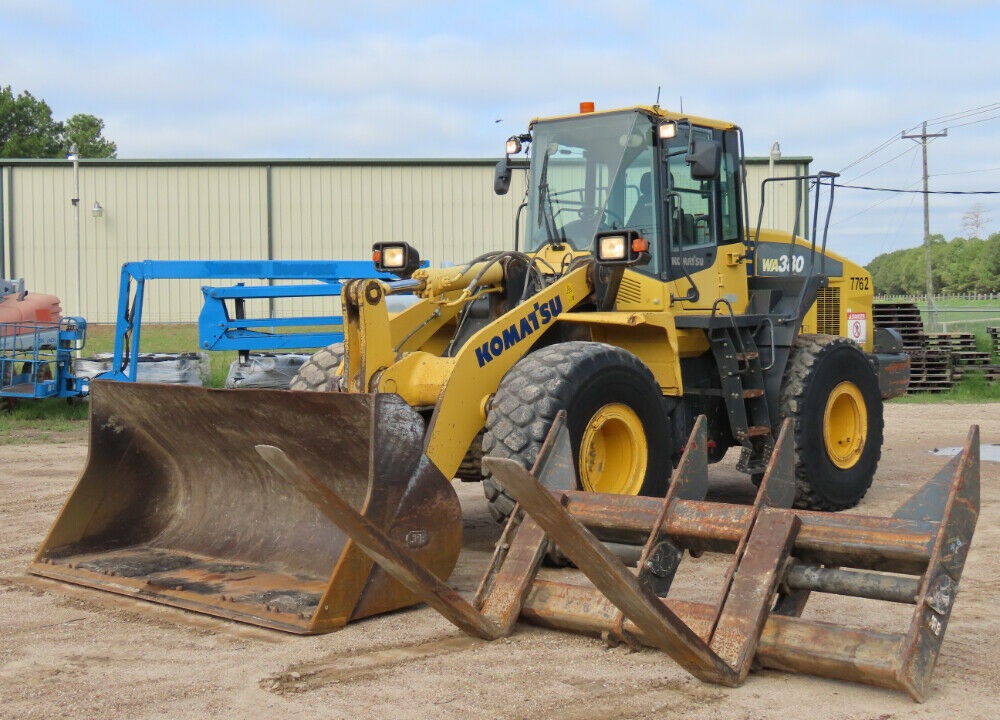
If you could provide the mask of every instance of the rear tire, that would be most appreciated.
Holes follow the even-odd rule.
[[[594,491],[663,496],[670,479],[672,448],[660,390],[650,370],[637,357],[620,348],[596,342],[565,342],[539,349],[519,361],[502,379],[488,413],[483,441],[483,456],[514,459],[531,469],[559,410],[565,410],[577,477],[572,486]],[[485,476],[483,489],[496,522],[506,522],[516,502],[494,478]]]
[[[883,405],[876,375],[870,361],[858,345],[843,337],[826,335],[800,335],[794,344],[783,382],[780,402],[782,418],[792,418],[795,449],[796,507],[822,510],[840,510],[856,506],[870,487],[880,457],[883,438]]]
[[[339,371],[344,355],[344,343],[334,343],[316,352],[306,362],[301,365],[289,385],[289,390],[321,392],[342,392],[341,376]]]

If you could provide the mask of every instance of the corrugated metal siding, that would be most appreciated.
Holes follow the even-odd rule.
[[[377,165],[308,166],[275,166],[272,170],[273,245],[276,259],[316,259],[323,258],[368,259],[375,241],[406,241],[415,247],[432,264],[464,262],[487,251],[509,247],[513,239],[516,208],[521,199],[513,192],[501,198],[492,192],[493,165],[429,165],[381,163]],[[333,311],[336,305],[317,300],[281,302],[275,307],[280,314],[315,315]]]
[[[808,206],[810,191],[807,182],[788,180],[780,182],[771,182],[767,184],[766,195],[766,203],[761,221],[762,227],[789,232],[796,232],[799,236],[808,237],[811,231]],[[747,226],[752,230],[756,227],[760,211],[762,182],[769,177],[770,168],[767,162],[748,164],[747,171],[747,188],[749,215]],[[798,158],[778,161],[775,165],[774,178],[803,176],[809,172],[809,164],[805,159]]]
[[[9,231],[11,240],[7,264],[8,276],[29,278],[27,285],[29,291],[45,292],[60,295],[64,311],[72,312],[78,289],[77,257],[80,257],[80,276],[86,275],[87,248],[93,246],[94,240],[81,227],[81,239],[79,256],[76,247],[75,210],[70,201],[74,194],[72,172],[60,172],[54,168],[33,168],[31,172],[25,173],[18,169],[8,175],[10,182],[10,205],[3,213],[10,218]]]
[[[92,323],[114,323],[120,267],[124,262],[148,259],[265,259],[368,259],[372,242],[380,240],[405,240],[433,264],[464,262],[482,253],[512,246],[517,208],[524,198],[526,173],[515,171],[510,193],[500,198],[493,193],[493,161],[313,161],[159,162],[122,160],[80,163],[80,243],[77,247],[72,166],[55,160],[3,162],[3,275],[26,278],[29,289],[60,295],[66,313],[84,315]],[[202,306],[201,281],[159,281],[148,284],[144,318],[148,322],[191,322]],[[777,226],[790,230],[794,223],[794,186],[789,183],[775,185]],[[748,161],[749,226],[756,224],[760,182],[768,173],[767,161]],[[334,312],[336,303],[316,301],[285,301],[276,305],[277,314],[313,315]],[[792,175],[808,166],[782,160],[775,174]],[[103,218],[94,218],[90,211],[96,201],[104,208]],[[77,262],[84,292],[77,303]]]
[[[59,294],[66,314],[82,314],[95,323],[113,322],[117,301],[119,269],[124,262],[146,259],[185,259],[266,258],[266,200],[264,168],[241,166],[137,166],[124,163],[112,166],[80,166],[80,245],[76,247],[76,212],[70,201],[74,193],[72,169],[68,166],[16,167],[13,172],[12,262],[8,263],[8,274],[25,278],[30,289]],[[162,281],[148,285],[143,319],[152,322],[186,322],[196,319],[201,303],[200,281]],[[79,261],[83,292],[78,304],[76,267]],[[91,213],[96,201],[103,207],[103,217],[95,218]]]
[[[492,166],[433,166],[381,164],[366,166],[280,166],[272,168],[272,201],[275,256],[282,259],[309,259],[322,258],[367,259],[375,241],[405,241],[417,246],[423,257],[435,264],[448,261],[459,262],[486,251],[508,246],[513,236],[513,211],[520,200],[514,193],[498,198],[492,191]]]

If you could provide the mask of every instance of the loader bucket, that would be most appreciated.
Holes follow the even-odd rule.
[[[423,419],[397,395],[314,393],[265,390],[216,390],[194,387],[96,381],[91,386],[90,454],[82,475],[29,569],[37,575],[302,635],[336,630],[352,620],[415,604],[419,599],[366,556],[325,514],[315,501],[295,490],[259,456],[253,446],[265,442],[289,448],[303,468],[405,549],[408,558],[443,579],[453,570],[461,545],[461,511],[453,487],[423,454]]]

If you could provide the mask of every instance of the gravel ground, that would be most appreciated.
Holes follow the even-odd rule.
[[[982,463],[982,514],[927,702],[918,705],[901,693],[772,671],[754,671],[740,689],[701,684],[660,652],[607,648],[599,640],[520,625],[511,637],[490,643],[466,637],[431,609],[420,607],[356,623],[337,633],[313,637],[291,636],[28,576],[25,569],[86,462],[87,448],[83,431],[64,436],[26,437],[0,447],[0,718],[102,717],[107,719],[232,717],[445,719],[488,718],[575,719],[686,717],[743,720],[770,716],[886,720],[893,718],[994,718],[1000,695],[1000,617],[997,612],[1000,559],[996,550],[1000,525],[1000,462]],[[983,443],[1000,444],[1000,405],[889,405],[882,462],[871,491],[857,512],[886,515],[946,461],[930,453],[936,448],[962,445],[970,423],[980,423]],[[473,594],[497,535],[477,484],[456,484],[464,507],[466,544],[451,583],[466,596]],[[724,463],[713,469],[713,496],[747,498],[751,488]],[[721,582],[722,560],[707,559],[706,582]]]

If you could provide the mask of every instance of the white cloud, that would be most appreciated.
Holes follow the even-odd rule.
[[[580,100],[593,100],[601,108],[653,102],[660,86],[662,103],[676,110],[681,96],[688,112],[731,119],[745,128],[749,153],[764,154],[777,139],[786,155],[813,155],[816,169],[840,169],[900,131],[928,118],[998,101],[994,69],[1000,65],[1000,48],[991,35],[1000,16],[995,4],[982,2],[798,3],[773,2],[676,4],[643,0],[481,4],[444,0],[416,4],[399,0],[373,0],[354,7],[314,0],[152,4],[0,0],[7,31],[0,52],[1,81],[47,100],[58,118],[84,111],[103,117],[122,157],[401,156],[495,156],[505,136],[522,130],[533,116],[573,112]],[[921,218],[912,212],[912,196],[889,199],[848,190],[839,195],[836,228],[841,237],[869,237],[869,244],[919,241]],[[1000,166],[994,135],[998,121],[954,129],[947,140],[931,146],[932,174]],[[866,183],[905,187],[920,179],[911,155],[865,176]],[[935,219],[948,237],[960,231],[960,216],[976,198],[934,197]],[[947,183],[971,189],[997,183],[997,175],[948,175]],[[851,171],[856,176],[906,148],[899,142]]]

